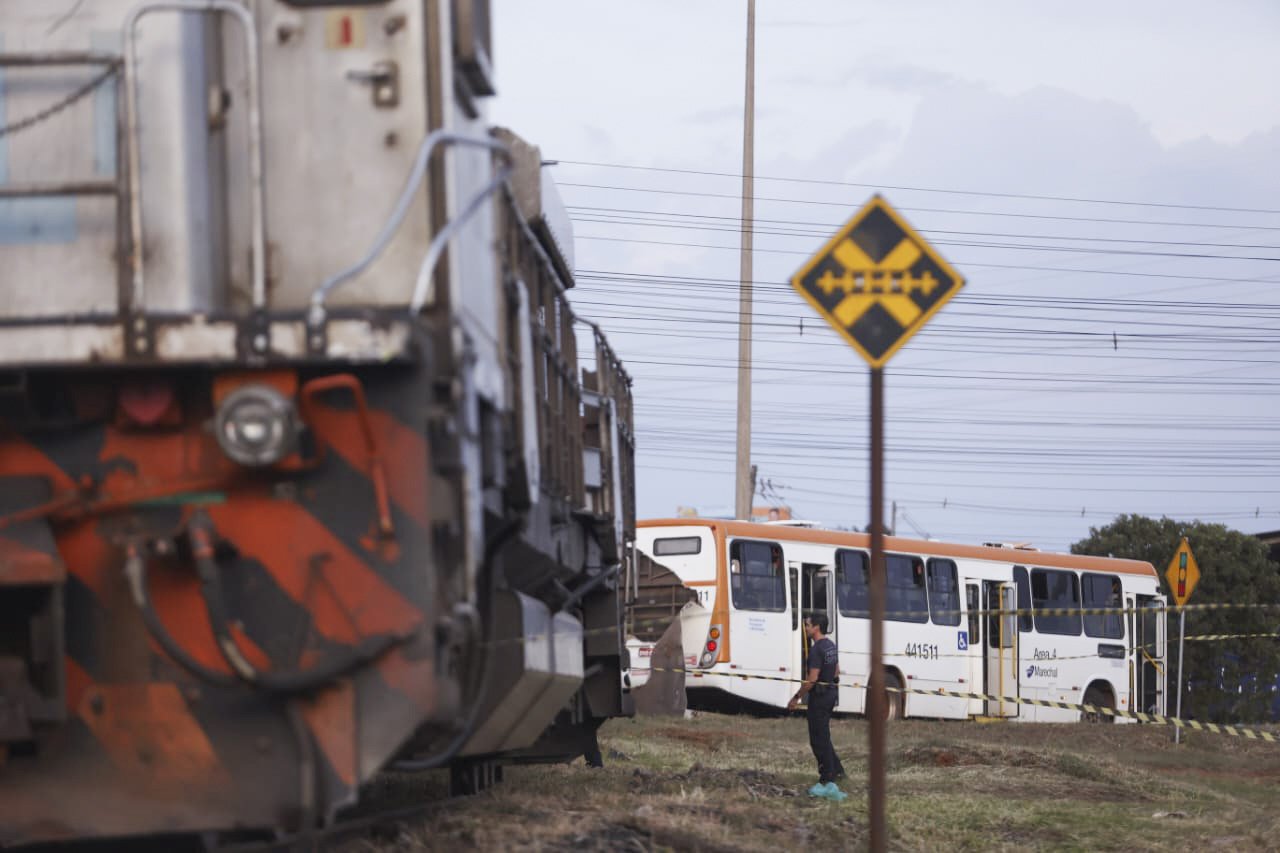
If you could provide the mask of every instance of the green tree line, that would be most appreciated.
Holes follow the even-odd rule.
[[[1222,525],[1125,515],[1104,527],[1091,529],[1088,537],[1072,545],[1072,553],[1136,559],[1151,562],[1161,577],[1162,592],[1173,602],[1164,574],[1184,535],[1187,539],[1202,575],[1188,603],[1280,604],[1280,564],[1269,560],[1266,546],[1257,538]],[[1271,719],[1277,679],[1280,674],[1280,638],[1260,638],[1185,643],[1183,717],[1213,722],[1257,722]],[[1255,608],[1239,610],[1187,611],[1186,635],[1263,634],[1280,632],[1280,608]],[[1171,610],[1168,621],[1168,714],[1174,714],[1178,648],[1178,615]]]

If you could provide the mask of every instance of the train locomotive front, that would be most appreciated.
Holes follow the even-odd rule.
[[[589,750],[601,721],[630,711],[619,601],[634,524],[630,380],[600,331],[571,312],[572,234],[536,148],[485,123],[482,99],[492,91],[487,2],[388,0],[337,4],[316,0],[97,0],[65,10],[41,0],[8,0],[0,16],[0,379],[0,845],[169,833],[296,833],[330,821],[382,769],[450,767],[455,791],[481,789],[509,762],[561,760]]]

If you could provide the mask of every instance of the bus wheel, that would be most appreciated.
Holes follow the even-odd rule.
[[[892,672],[886,672],[884,678],[886,690],[885,696],[886,720],[901,720],[904,716],[904,705],[905,695],[901,692],[902,684],[898,676]]]
[[[1084,704],[1099,708],[1106,708],[1114,710],[1114,702],[1111,697],[1109,691],[1099,687],[1091,686],[1086,691],[1084,698]],[[1081,722],[1094,723],[1114,723],[1115,719],[1114,715],[1093,711],[1081,711]]]

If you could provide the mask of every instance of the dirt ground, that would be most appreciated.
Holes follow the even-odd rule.
[[[1280,745],[1201,733],[1186,733],[1182,746],[1173,745],[1169,728],[1131,725],[1068,725],[915,721],[890,725],[887,810],[891,850],[1280,850]],[[809,798],[805,789],[817,779],[803,717],[765,719],[703,713],[689,719],[638,718],[611,721],[600,733],[606,767],[594,770],[582,764],[507,768],[503,784],[477,797],[441,802],[428,819],[343,844],[340,853],[482,850],[595,851],[847,850],[866,848],[867,727],[863,720],[835,720],[832,735],[850,777],[843,787],[852,795],[841,805]],[[407,801],[442,797],[448,780],[440,773],[414,777],[386,776],[372,794]]]

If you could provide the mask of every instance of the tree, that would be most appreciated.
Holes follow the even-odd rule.
[[[1123,515],[1103,528],[1091,528],[1089,537],[1072,545],[1072,553],[1137,559],[1152,563],[1161,577],[1161,589],[1173,604],[1164,573],[1183,536],[1187,537],[1202,576],[1188,604],[1226,603],[1280,605],[1280,566],[1269,560],[1266,546],[1255,537],[1216,524],[1179,522],[1168,518],[1154,519],[1136,515]],[[1280,638],[1186,642],[1184,672],[1183,717],[1219,722],[1252,722],[1272,719],[1280,668]],[[1186,636],[1280,633],[1280,607],[1189,611],[1186,616]],[[1169,691],[1168,711],[1172,715],[1175,708],[1177,661],[1177,621],[1171,608],[1168,633]]]

